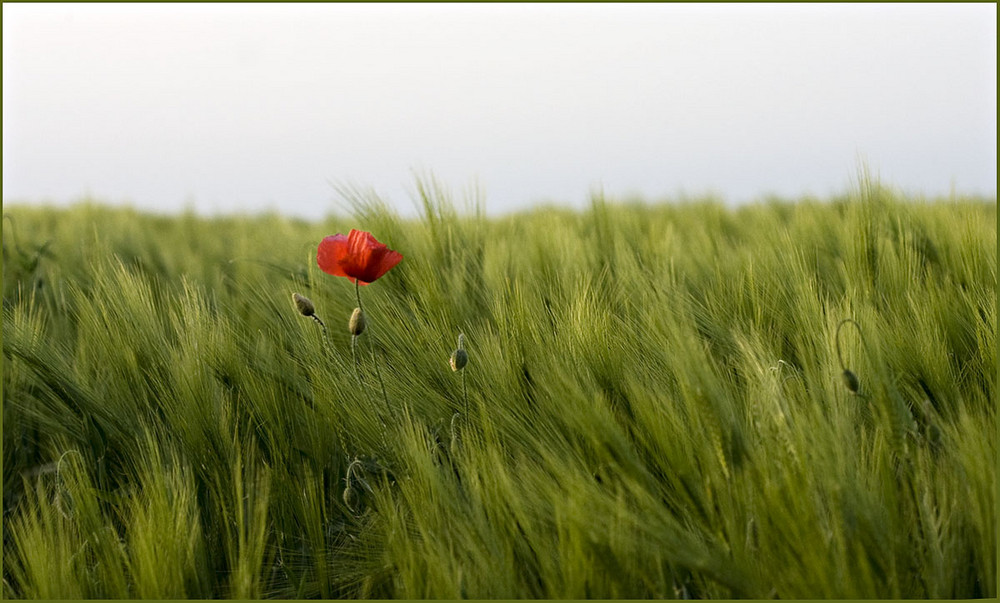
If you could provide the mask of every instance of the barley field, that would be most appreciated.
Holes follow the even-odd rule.
[[[449,598],[976,598],[997,596],[997,215],[995,199],[913,199],[869,182],[831,199],[774,200],[733,208],[709,199],[658,205],[593,198],[585,210],[542,208],[505,217],[488,217],[477,201],[458,199],[432,181],[416,186],[420,217],[402,218],[370,192],[348,191],[349,212],[313,223],[269,215],[231,217],[159,216],[87,202],[64,209],[11,206],[3,210],[3,591],[6,598]],[[367,321],[356,339],[347,328],[358,295],[352,281],[320,271],[315,254],[321,238],[356,227],[403,255],[401,263],[360,291]],[[468,363],[457,372],[449,365],[461,333]],[[308,299],[326,329],[293,302],[293,293]]]

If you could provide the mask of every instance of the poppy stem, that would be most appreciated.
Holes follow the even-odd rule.
[[[355,376],[360,386],[361,382],[359,368],[359,364],[356,349],[356,343],[357,335],[352,335],[351,341],[351,345],[352,357],[354,362]]]
[[[383,399],[385,403],[388,412],[391,413],[391,409],[384,384],[381,375],[378,361],[375,355],[374,346],[371,339],[369,339],[369,345],[371,349],[372,356]]]
[[[465,409],[466,421],[469,421],[471,419],[469,413],[469,405],[467,392],[465,371],[463,368],[462,373],[463,396],[465,404]]]
[[[357,334],[352,334],[351,345],[352,355],[354,362],[356,377],[360,386],[361,382],[359,368],[359,363],[356,348],[356,340],[358,336]],[[355,278],[357,305],[363,316],[363,310],[360,295],[360,288],[359,281]]]
[[[322,327],[322,334],[324,346],[328,354],[333,355],[333,350],[329,343],[327,332],[327,328],[325,324],[317,315],[313,314],[312,317],[315,322]]]
[[[375,350],[372,331],[370,326],[367,327],[369,335],[368,341],[371,354],[376,373],[377,378],[379,382],[382,395],[384,401],[388,412],[391,413],[391,407],[386,392]],[[363,308],[360,293],[360,281],[355,277],[356,297],[359,309],[363,313]]]

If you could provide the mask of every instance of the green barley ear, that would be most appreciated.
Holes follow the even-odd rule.
[[[458,347],[452,354],[449,361],[453,371],[458,371],[464,368],[468,361],[468,355],[464,348],[464,335],[459,333],[458,342]]]
[[[293,293],[292,296],[293,302],[296,308],[303,316],[310,317],[315,316],[315,306],[311,300],[297,293]]]
[[[925,398],[922,403],[921,413],[923,417],[924,426],[926,439],[933,449],[937,449],[941,443],[941,432],[938,426],[937,413],[929,399]]]
[[[457,454],[461,444],[460,434],[457,428],[457,421],[460,416],[460,412],[455,412],[451,418],[450,427],[450,434],[449,451],[452,458]]]
[[[365,313],[358,307],[354,309],[349,321],[349,332],[354,336],[358,336],[364,331],[366,324]]]
[[[757,550],[759,546],[759,537],[757,525],[754,517],[750,517],[746,526],[745,545],[748,550],[753,551]]]

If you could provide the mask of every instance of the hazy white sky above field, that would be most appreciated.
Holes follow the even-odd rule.
[[[164,212],[191,206],[206,212],[277,209],[296,216],[320,217],[337,208],[335,184],[369,186],[405,213],[411,213],[415,175],[432,173],[461,199],[470,187],[481,190],[491,213],[524,208],[543,201],[581,207],[596,189],[618,199],[635,193],[651,201],[712,192],[733,203],[748,202],[767,194],[827,196],[848,190],[862,160],[886,183],[914,194],[996,193],[997,19],[996,4],[875,5],[593,4],[357,5],[335,4],[3,4],[3,200],[66,203],[86,196]]]

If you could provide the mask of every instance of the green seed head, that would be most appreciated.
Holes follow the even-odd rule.
[[[357,336],[361,334],[364,330],[366,325],[366,320],[364,312],[359,308],[355,308],[350,318],[349,325],[349,331],[352,335]]]
[[[850,370],[843,370],[842,377],[845,385],[849,391],[856,394],[859,391],[860,385],[858,377]]]
[[[310,317],[315,314],[315,308],[313,302],[309,299],[297,293],[293,293],[292,298],[294,304],[296,308],[303,316]]]

